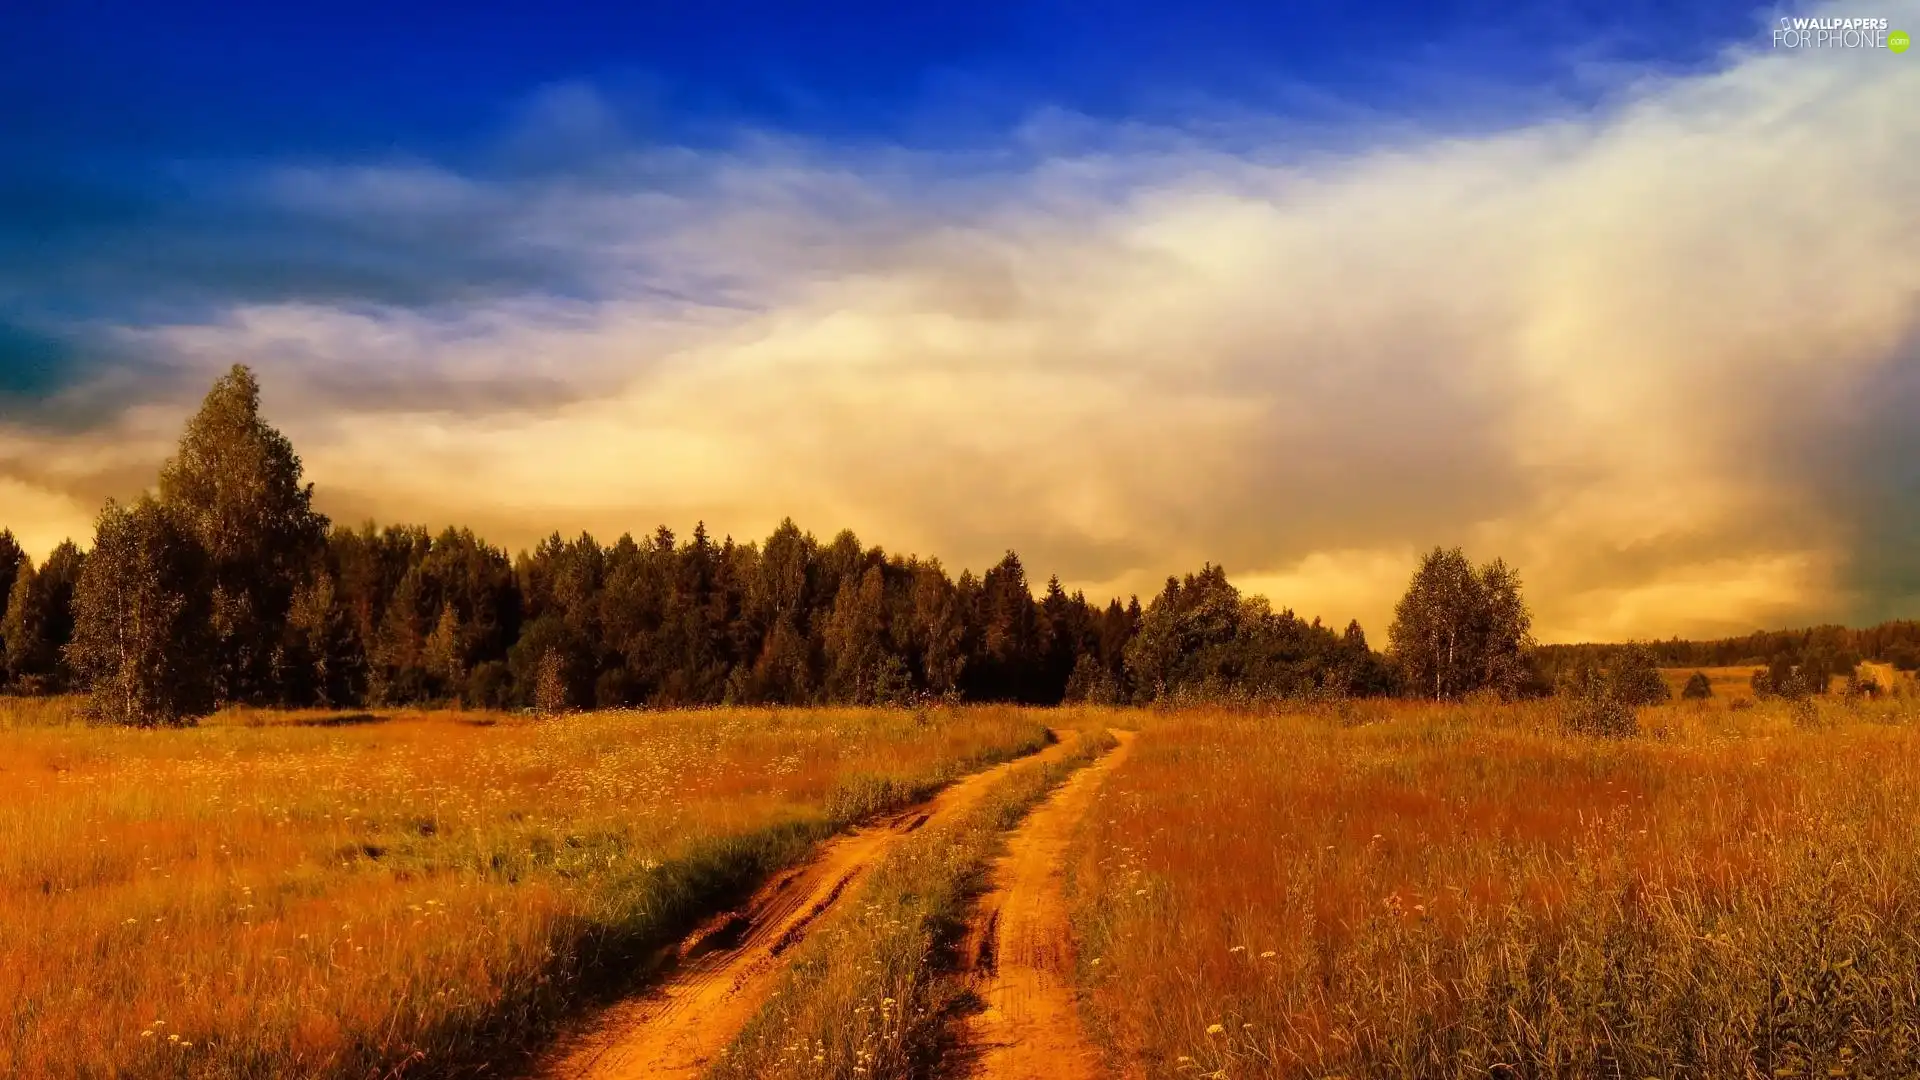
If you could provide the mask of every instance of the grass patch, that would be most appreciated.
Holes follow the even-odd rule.
[[[1119,1073],[1249,1078],[1920,1076],[1920,756],[1910,702],[1818,703],[1812,727],[1781,702],[1740,708],[1685,703],[1642,710],[1644,738],[1604,740],[1558,734],[1553,705],[1390,706],[1361,727],[1319,715],[1261,717],[1202,711],[1155,718],[1108,782],[1070,869],[1090,1027]]]
[[[259,1078],[437,1074],[508,1063],[580,1003],[631,986],[655,951],[859,817],[909,804],[962,773],[1042,747],[1047,729],[1029,710],[979,708],[918,715],[901,710],[716,710],[663,714],[587,714],[546,721],[506,714],[378,713],[383,722],[315,726],[316,714],[228,712],[190,730],[136,731],[49,723],[0,733],[0,1075]]]

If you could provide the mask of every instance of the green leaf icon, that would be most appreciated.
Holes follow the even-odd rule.
[[[1908,50],[1910,43],[1910,37],[1907,31],[1893,31],[1888,35],[1887,46],[1890,51],[1896,54],[1904,53]]]

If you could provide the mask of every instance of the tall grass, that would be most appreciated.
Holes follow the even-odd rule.
[[[1205,711],[1159,718],[1113,775],[1073,862],[1075,919],[1092,1024],[1118,1075],[1254,1077],[1709,1077],[1920,1076],[1920,733],[1911,701],[1816,706],[1814,724],[1775,704],[1741,709],[1673,705],[1643,712],[1642,726],[1660,737],[1600,741],[1558,735],[1553,706],[1368,706],[1350,712],[1260,718]]]
[[[771,1000],[734,1041],[722,1062],[709,1072],[717,1080],[898,1080],[927,1074],[958,1019],[955,1006],[966,992],[951,955],[965,928],[970,905],[984,889],[986,874],[1008,830],[1065,778],[1114,744],[1102,728],[1094,727],[1079,733],[1077,745],[1061,759],[1017,765],[964,818],[928,827],[900,842],[877,868],[857,897],[827,920],[800,949]]]
[[[1003,708],[912,713],[850,710],[592,714],[545,722],[498,714],[225,714],[194,730],[157,732],[65,726],[44,707],[6,702],[0,741],[0,1076],[365,1076],[448,1070],[537,1036],[572,1002],[774,868],[802,857],[814,841],[861,815],[921,796],[959,773],[1039,748],[1047,735],[1032,713]]]

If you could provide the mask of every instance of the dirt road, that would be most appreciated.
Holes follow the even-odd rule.
[[[773,987],[788,952],[843,895],[853,891],[893,842],[934,821],[958,816],[974,805],[1012,765],[1006,764],[975,773],[949,786],[926,804],[827,842],[813,861],[780,875],[738,910],[716,917],[681,944],[679,964],[659,988],[608,1010],[590,1029],[562,1043],[536,1076],[552,1080],[659,1080],[697,1077],[757,1011]],[[1022,761],[1047,760],[1065,755],[1074,740],[1067,738]]]
[[[990,1080],[1095,1080],[1102,1075],[1099,1059],[1082,1034],[1074,997],[1074,956],[1064,888],[1064,859],[1075,828],[1090,808],[1104,776],[1122,762],[1130,749],[1133,733],[1115,731],[1119,746],[1070,778],[1010,836],[1007,852],[994,867],[992,889],[982,900],[962,954],[974,972],[986,1008],[969,1023],[974,1063],[970,1074]]]

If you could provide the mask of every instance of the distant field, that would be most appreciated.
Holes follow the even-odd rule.
[[[1697,670],[1707,674],[1714,698],[1729,699],[1740,698],[1753,699],[1751,679],[1754,672],[1765,669],[1758,666],[1737,665],[1733,666],[1696,668],[1686,667],[1661,669],[1661,674],[1676,698],[1687,681]]]
[[[1662,668],[1661,674],[1676,696],[1695,671],[1704,671],[1708,676],[1715,698],[1735,699],[1739,698],[1754,699],[1751,684],[1752,675],[1764,667],[1751,665],[1738,665],[1721,667],[1689,668]],[[1873,677],[1878,685],[1884,689],[1912,690],[1915,685],[1914,672],[1898,672],[1891,664],[1864,662],[1860,664],[1861,674]],[[1830,684],[1830,691],[1837,691],[1845,681],[1837,676]]]
[[[1642,715],[1664,737],[1604,742],[1556,734],[1553,705],[1440,707],[1405,704],[1272,719],[1209,711],[1151,719],[1110,781],[1072,860],[1080,977],[1090,992],[1089,1017],[1114,1075],[1231,1077],[1920,1076],[1920,727],[1920,703],[1902,698],[1859,705],[1823,701],[1813,718],[1776,704],[1740,710],[1669,705]]]
[[[0,699],[0,1076],[371,1076],[430,1071],[541,1029],[608,959],[660,941],[839,824],[920,796],[954,774],[1038,748],[1046,736],[1038,713],[988,708],[933,712],[822,710],[593,714],[546,721],[496,713],[225,714],[195,730],[146,732],[68,725],[70,704]]]

